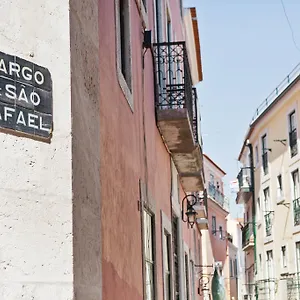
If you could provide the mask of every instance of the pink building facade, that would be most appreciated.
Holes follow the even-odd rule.
[[[202,172],[202,157],[201,146],[198,141],[197,123],[196,92],[192,86],[202,79],[202,75],[197,23],[195,9],[183,9],[177,0],[167,1],[117,0],[99,2],[100,80],[100,179],[102,205],[101,210],[102,261],[102,299],[112,300],[121,298],[130,300],[151,299],[183,299],[200,300],[197,266],[201,264],[202,240],[197,224],[192,228],[182,221],[181,210],[181,203],[186,193],[201,191],[204,187]],[[196,51],[186,50],[185,37],[185,24],[184,17],[188,15],[194,25],[192,34]],[[146,29],[152,31],[152,44],[148,44]],[[197,82],[192,82],[189,72],[198,73]],[[174,139],[174,131],[181,132]],[[200,64],[190,64],[193,59]],[[197,162],[191,165],[190,161]]]

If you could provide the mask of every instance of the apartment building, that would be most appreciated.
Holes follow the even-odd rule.
[[[2,214],[1,222],[1,270],[0,299],[84,300],[101,299],[109,300],[122,299],[173,299],[203,300],[203,287],[199,272],[202,264],[203,234],[208,229],[207,212],[207,201],[205,193],[199,105],[195,85],[203,79],[196,8],[183,9],[181,1],[131,0],[98,1],[86,0],[20,1],[1,1],[0,20],[0,140],[2,145],[0,174],[2,181],[0,190]]]
[[[203,251],[203,264],[206,266],[205,271],[206,274],[210,274],[210,282],[215,270],[218,269],[221,283],[220,288],[223,292],[225,298],[225,293],[228,292],[228,286],[225,284],[227,273],[229,274],[229,264],[226,264],[227,258],[227,222],[226,218],[229,212],[228,213],[227,201],[224,194],[224,190],[223,177],[227,174],[207,155],[203,154],[204,172],[206,180],[205,185],[207,193],[208,219],[209,227],[209,231],[203,232],[203,237],[205,248]],[[210,293],[213,295],[214,290],[212,290],[212,286],[210,286]],[[210,299],[207,295],[206,299]]]
[[[299,149],[299,107],[300,69],[298,65],[266,99],[256,111],[247,133],[239,157],[242,167],[238,176],[240,189],[237,196],[237,203],[244,203],[245,211],[242,246],[245,253],[245,273],[248,290],[245,299],[299,299],[299,274],[300,270],[299,255],[300,244],[299,207],[299,170],[300,164]]]

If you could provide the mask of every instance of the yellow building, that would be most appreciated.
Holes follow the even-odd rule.
[[[237,197],[237,203],[244,203],[245,209],[242,247],[245,252],[245,273],[247,293],[243,299],[266,299],[270,300],[277,299],[299,299],[300,293],[300,187],[299,183],[300,161],[299,133],[300,119],[300,65],[298,65],[281,84],[277,87],[257,110],[253,118],[243,144],[239,157],[242,167],[238,176],[240,188]]]

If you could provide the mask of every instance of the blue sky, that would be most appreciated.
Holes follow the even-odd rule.
[[[201,104],[202,126],[202,132],[204,143],[204,152],[208,155],[227,172],[225,183],[227,193],[230,197],[229,182],[235,178],[238,172],[237,159],[244,137],[255,109],[300,61],[300,52],[294,44],[291,32],[280,0],[184,0],[184,6],[192,6],[197,8],[199,27],[204,81],[198,85],[198,92]],[[288,17],[293,29],[296,42],[300,50],[300,0],[283,0]],[[233,194],[232,196],[231,207],[235,213],[239,210],[233,207]]]

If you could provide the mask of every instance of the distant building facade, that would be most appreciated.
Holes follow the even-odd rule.
[[[205,266],[211,266],[205,269],[205,272],[212,275],[215,269],[218,268],[222,277],[225,295],[226,294],[231,292],[229,290],[230,286],[226,285],[226,279],[229,273],[229,265],[227,262],[228,241],[227,222],[226,218],[229,212],[225,194],[224,196],[223,178],[226,174],[208,155],[204,154],[204,172],[206,180],[205,184],[207,192],[208,219],[209,225],[209,231],[203,233],[204,244],[206,248],[203,252],[203,261]],[[208,297],[204,299],[209,299]]]

